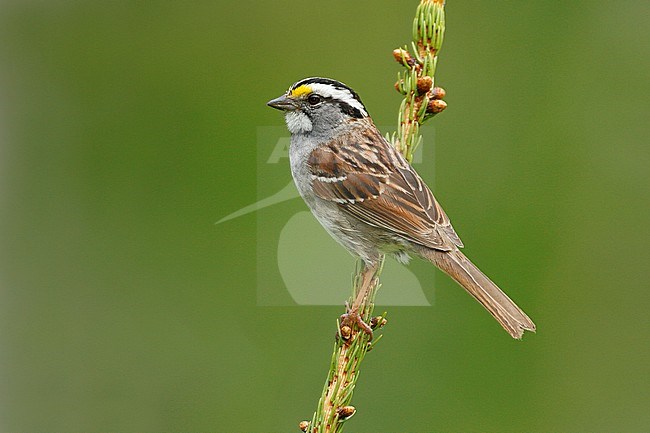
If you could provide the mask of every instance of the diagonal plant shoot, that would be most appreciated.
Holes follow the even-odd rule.
[[[406,47],[393,50],[393,57],[406,68],[400,72],[395,87],[404,97],[400,107],[398,118],[398,129],[389,140],[411,163],[415,149],[421,142],[420,127],[424,122],[445,109],[447,104],[441,99],[445,96],[444,90],[434,86],[434,78],[439,52],[443,41],[445,26],[444,0],[421,0],[413,24],[412,54]],[[337,322],[337,333],[327,379],[316,410],[311,420],[301,422],[299,428],[305,432],[318,433],[339,433],[343,430],[344,422],[355,414],[356,410],[350,403],[358,380],[361,364],[367,354],[376,344],[382,336],[373,337],[362,330],[355,324],[348,326]],[[372,279],[370,292],[361,306],[359,312],[364,321],[370,324],[373,331],[381,328],[386,322],[386,313],[372,318],[375,296],[380,286],[379,281],[381,266]],[[360,288],[362,277],[359,265],[353,281],[353,292],[348,302],[353,303]]]
[[[398,78],[395,86],[396,90],[404,96],[398,115],[398,130],[391,140],[394,146],[411,162],[415,151],[421,142],[420,127],[424,122],[445,109],[447,104],[441,99],[445,96],[444,89],[435,86],[434,76],[437,64],[438,56],[443,41],[445,26],[444,1],[424,0],[418,6],[413,24],[413,40],[411,44],[412,52],[406,46],[394,50],[393,55],[396,61],[404,66],[405,70],[398,73]]]

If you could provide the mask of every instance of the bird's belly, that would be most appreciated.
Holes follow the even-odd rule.
[[[348,214],[336,203],[322,199],[315,195],[311,187],[311,175],[305,164],[299,164],[300,158],[291,159],[291,169],[296,186],[301,196],[317,220],[333,238],[353,255],[359,257],[367,263],[377,263],[382,255],[379,248],[382,243],[379,238],[375,239],[379,233],[371,227]]]
[[[344,213],[337,204],[323,200],[317,197],[311,197],[311,199],[304,198],[315,217],[328,233],[340,244],[355,256],[359,257],[367,263],[376,263],[379,259],[380,253],[376,245],[371,239],[367,239],[368,230],[362,230],[357,226],[363,223]]]

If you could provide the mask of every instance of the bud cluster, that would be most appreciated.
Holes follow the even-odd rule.
[[[398,73],[395,89],[405,97],[399,113],[399,129],[397,134],[393,139],[395,146],[410,160],[421,139],[419,129],[423,122],[444,110],[448,105],[442,100],[445,96],[445,91],[441,88],[435,86],[434,76],[437,63],[437,56],[443,41],[445,26],[444,0],[420,0],[413,23],[413,40],[411,44],[412,50],[405,47],[393,50],[393,56],[396,61],[405,67],[405,71]]]

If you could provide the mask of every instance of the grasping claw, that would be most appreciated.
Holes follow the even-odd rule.
[[[373,332],[371,326],[364,321],[362,317],[359,313],[357,309],[351,309],[347,301],[346,304],[346,313],[340,316],[340,323],[341,327],[345,326],[349,326],[355,324],[362,330],[369,335],[371,341],[373,337]]]

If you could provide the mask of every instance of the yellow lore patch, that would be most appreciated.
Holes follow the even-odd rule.
[[[302,85],[291,91],[291,96],[295,97],[299,97],[303,95],[311,93],[312,91],[311,87],[307,85]]]

